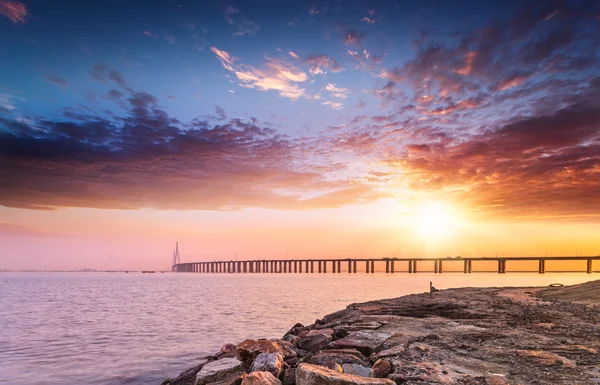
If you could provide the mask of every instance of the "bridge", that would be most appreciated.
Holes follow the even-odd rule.
[[[444,266],[451,265],[454,269],[445,271],[470,273],[475,272],[487,272],[491,270],[473,270],[474,261],[480,267],[485,263],[494,262],[497,267],[497,273],[502,274],[507,273],[507,265],[516,262],[537,262],[538,272],[543,275],[546,271],[546,261],[586,261],[586,269],[579,272],[592,273],[593,261],[600,261],[600,256],[564,256],[542,257],[499,257],[487,258],[483,257],[465,258],[461,257],[451,258],[381,258],[309,259],[263,260],[224,260],[218,261],[179,263],[178,246],[174,254],[172,271],[177,272],[200,273],[315,273],[325,274],[329,272],[338,274],[343,272],[355,274],[360,271],[370,274],[380,271],[388,273],[407,272],[411,274],[422,272],[444,273]],[[406,266],[405,270],[398,269],[402,265]],[[385,263],[385,270],[382,268]]]

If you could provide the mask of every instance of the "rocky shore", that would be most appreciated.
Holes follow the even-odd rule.
[[[226,344],[217,355],[204,358],[194,367],[180,374],[177,378],[164,380],[163,385],[251,385],[261,384],[282,385],[414,385],[437,384],[478,385],[554,384],[569,385],[600,384],[600,280],[570,287],[548,288],[461,288],[414,295],[350,305],[345,309],[328,315],[308,326],[297,324],[279,340],[247,340],[237,345]]]

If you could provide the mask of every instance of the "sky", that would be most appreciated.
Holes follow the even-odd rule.
[[[560,1],[231,1],[148,0],[142,4],[132,1],[0,0],[0,269],[169,269],[175,241],[179,241],[182,261],[264,258],[424,257],[518,255],[600,255],[600,3],[592,0]]]

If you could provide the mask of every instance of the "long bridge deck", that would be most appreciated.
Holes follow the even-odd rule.
[[[330,265],[330,273],[357,273],[364,262],[364,273],[374,273],[378,271],[389,273],[401,272],[397,268],[398,264],[405,263],[408,268],[402,272],[414,273],[423,272],[444,273],[444,265],[452,264],[456,268],[456,262],[462,262],[462,270],[447,270],[445,271],[470,273],[475,272],[489,272],[489,269],[477,271],[473,270],[473,262],[496,262],[498,274],[507,273],[507,262],[537,262],[538,273],[542,274],[546,272],[546,261],[586,261],[586,269],[580,272],[592,273],[593,261],[600,260],[600,256],[555,256],[553,257],[501,257],[487,258],[483,257],[465,258],[460,257],[452,258],[387,258],[371,259],[367,258],[325,259],[260,260],[238,260],[182,263],[174,264],[172,270],[176,272],[209,273],[327,273]],[[425,269],[419,268],[419,262],[423,263],[428,262]],[[381,269],[385,262],[385,270]]]

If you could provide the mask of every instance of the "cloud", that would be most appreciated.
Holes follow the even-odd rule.
[[[143,208],[193,210],[228,210],[249,207],[262,207],[282,209],[303,209],[339,206],[373,200],[381,195],[356,178],[334,177],[344,172],[346,165],[338,162],[333,163],[325,158],[320,160],[304,156],[317,143],[293,140],[252,119],[248,121],[227,117],[225,111],[217,107],[218,121],[211,117],[197,118],[185,124],[169,116],[153,96],[142,92],[132,92],[121,96],[128,106],[129,115],[113,118],[76,112],[57,119],[36,118],[29,122],[0,118],[0,184],[6,187],[0,190],[0,205],[34,209],[59,209],[65,207],[86,207],[110,209],[136,209]]]
[[[6,17],[14,23],[14,24],[23,23],[23,24],[27,22],[25,18],[28,13],[26,5],[18,1],[4,0],[0,0],[0,14]]]
[[[104,83],[113,82],[122,88],[128,90],[130,89],[126,82],[125,78],[120,72],[109,66],[105,64],[97,65],[92,68],[90,75],[96,80],[100,81]]]
[[[323,74],[327,73],[329,71],[336,73],[342,71],[344,68],[338,63],[336,59],[327,56],[323,54],[316,55],[312,54],[308,55],[304,61],[306,63],[310,66],[309,71],[312,75]]]
[[[1,94],[0,92],[0,113],[8,113],[10,112],[16,108],[12,100],[13,98],[14,100],[14,96],[6,94]]]
[[[343,109],[343,104],[339,102],[327,101],[325,101],[321,104],[329,106],[334,109],[336,110],[340,110]]]
[[[338,87],[331,83],[330,83],[326,85],[325,90],[329,92],[333,97],[344,99],[348,97],[348,89],[340,87]]]
[[[69,87],[69,84],[67,80],[59,76],[46,75],[44,78],[47,82],[58,85],[62,87]]]
[[[260,29],[259,25],[241,13],[239,9],[231,6],[227,6],[224,11],[226,21],[231,25],[235,27],[235,31],[233,32],[233,36],[249,36],[256,35]]]
[[[359,32],[358,29],[354,28],[353,29],[345,30],[344,33],[344,44],[348,45],[352,45],[356,46],[361,45],[364,39],[366,34],[364,33]]]
[[[300,57],[300,56],[295,53],[296,52],[290,51],[289,50],[288,54],[293,57],[297,59],[301,58]]]
[[[263,91],[273,90],[278,91],[281,96],[295,100],[302,96],[305,92],[305,88],[301,88],[295,83],[301,83],[308,80],[307,74],[292,65],[278,60],[268,58],[263,68],[259,69],[249,65],[239,64],[236,61],[228,52],[220,50],[215,47],[211,47],[211,51],[217,56],[224,68],[234,73],[239,81],[239,86],[247,88],[251,88]]]

